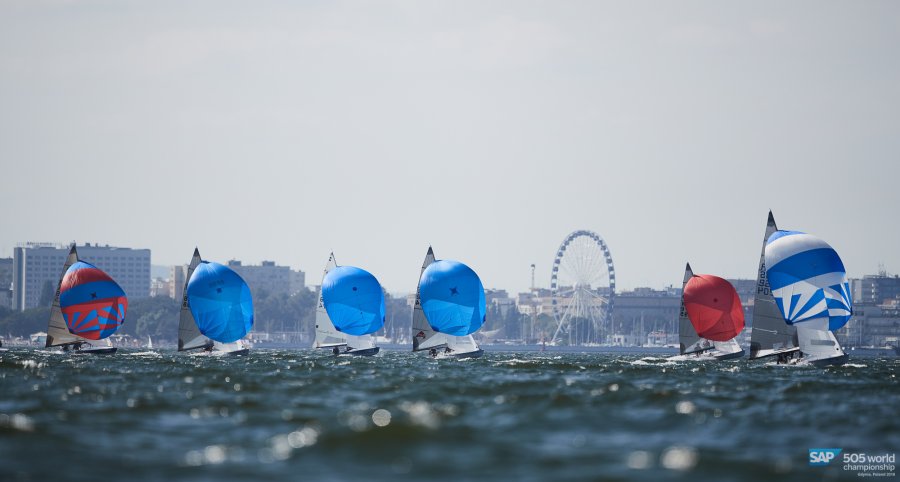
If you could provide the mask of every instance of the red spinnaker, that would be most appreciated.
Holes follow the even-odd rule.
[[[743,330],[745,323],[740,298],[732,285],[727,281],[717,276],[701,274],[691,277],[684,288],[684,303],[689,319],[700,337],[715,341],[727,341],[736,337]]]

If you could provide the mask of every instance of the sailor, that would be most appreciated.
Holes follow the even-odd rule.
[[[334,347],[333,348],[332,353],[336,356],[340,354],[339,348],[336,346]]]
[[[430,354],[432,358],[436,358],[437,354],[437,350],[435,348],[431,348],[430,350]]]

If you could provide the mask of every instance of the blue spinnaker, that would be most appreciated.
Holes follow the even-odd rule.
[[[189,281],[187,293],[191,312],[201,333],[210,339],[223,343],[231,343],[244,337],[252,327],[254,318],[253,304],[249,287],[239,275],[226,266],[213,262],[203,261],[194,271]]]
[[[812,235],[795,231],[776,231],[767,241],[765,249],[765,261],[768,281],[777,306],[786,322],[791,325],[804,322],[828,319],[828,330],[837,330],[848,322],[852,314],[852,302],[849,284],[846,279],[845,269],[841,259],[833,248],[824,241]]]
[[[358,336],[374,333],[383,327],[385,314],[385,302],[382,287],[375,277],[368,272],[359,268],[348,266],[339,266],[329,271],[323,279],[322,288],[323,301],[327,314],[338,331],[346,334]]]
[[[484,288],[477,274],[465,264],[450,260],[440,260],[429,265],[422,274],[419,286],[422,309],[430,325],[434,331],[454,336],[464,336],[476,332],[484,323],[486,310]]]

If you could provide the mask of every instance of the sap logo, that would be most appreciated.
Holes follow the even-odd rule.
[[[822,466],[827,465],[843,450],[838,448],[811,448],[809,451],[809,466]]]

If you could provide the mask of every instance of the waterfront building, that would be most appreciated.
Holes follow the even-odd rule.
[[[229,260],[227,265],[242,277],[251,289],[251,293],[255,296],[264,293],[271,295],[284,293],[291,295],[305,288],[305,274],[301,271],[294,271],[288,266],[277,266],[274,261],[262,261],[260,265],[244,265],[240,260]]]
[[[13,297],[12,308],[19,311],[51,303],[61,274],[63,265],[71,247],[66,245],[49,243],[34,243],[30,242],[21,244],[14,248],[13,265]],[[77,246],[79,258],[96,266],[111,276],[122,288],[131,300],[150,297],[150,265],[151,253],[149,249],[137,249],[87,243]]]

